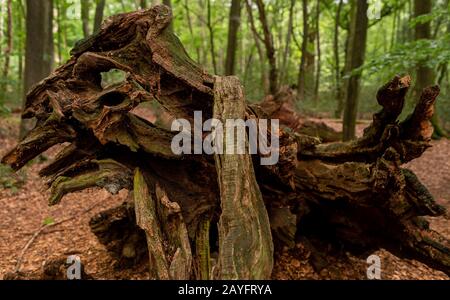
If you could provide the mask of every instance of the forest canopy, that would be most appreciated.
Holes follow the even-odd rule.
[[[441,95],[437,107],[442,133],[449,128],[450,112],[448,64],[450,60],[450,5],[448,0],[382,0],[378,1],[312,0],[219,1],[215,0],[168,0],[162,1],[172,7],[174,18],[172,26],[191,58],[212,74],[223,75],[235,74],[241,79],[249,101],[258,101],[271,92],[271,84],[277,87],[288,85],[297,89],[297,109],[313,115],[344,118],[347,124],[351,119],[367,117],[376,110],[372,96],[378,87],[377,83],[386,81],[398,73],[409,74],[428,72],[425,81],[419,76],[413,84],[421,87],[437,83],[441,85]],[[79,41],[99,29],[102,21],[115,14],[143,9],[162,2],[156,0],[44,0],[34,1],[16,0],[0,0],[0,105],[2,113],[20,109],[24,95],[31,85],[45,76],[55,67],[64,63],[70,56],[70,49]],[[32,51],[43,56],[34,61],[34,68],[42,70],[35,73],[36,79],[27,80],[26,55],[27,25],[27,11],[31,11],[29,18],[34,18],[36,23],[30,29],[36,41],[48,41]],[[367,14],[366,34],[359,44],[350,45],[351,39],[352,14],[360,2],[367,3],[366,7],[361,7]],[[352,76],[361,77],[357,101],[347,99],[348,92],[347,81]],[[357,47],[353,56],[360,54],[360,62],[352,66],[349,57],[350,50]],[[346,114],[346,105],[354,107],[355,112],[350,111]],[[412,108],[413,100],[408,100],[407,106]]]

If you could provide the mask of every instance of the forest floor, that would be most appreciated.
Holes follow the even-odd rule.
[[[118,195],[112,196],[100,189],[91,189],[67,195],[58,206],[47,207],[48,192],[42,179],[36,173],[48,162],[40,160],[25,167],[25,172],[18,173],[27,176],[22,187],[3,189],[0,181],[0,280],[8,272],[14,271],[18,258],[24,247],[33,235],[43,224],[45,220],[57,222],[71,217],[71,219],[59,225],[53,226],[41,232],[24,254],[21,271],[30,271],[38,269],[48,260],[65,255],[78,255],[85,266],[86,272],[97,279],[148,279],[148,273],[146,264],[130,269],[120,270],[116,267],[118,262],[111,257],[90,231],[88,223],[91,217],[103,210],[119,205],[127,196],[127,191],[121,191]],[[299,242],[293,250],[287,250],[277,254],[273,275],[273,279],[365,279],[368,266],[365,259],[356,257],[348,253],[344,253],[338,257],[327,258],[329,265],[319,273],[315,272],[308,260],[310,254],[303,244]],[[433,141],[433,147],[420,158],[410,163],[408,167],[412,169],[435,196],[438,202],[450,209],[450,140]],[[432,269],[417,261],[397,258],[385,250],[374,252],[381,257],[381,275],[383,279],[450,279],[443,273]],[[17,138],[17,130],[19,121],[17,117],[10,117],[6,119],[0,119],[0,157],[15,145]],[[450,239],[450,230],[447,220],[430,219],[431,227]],[[340,131],[341,123],[331,120],[322,120]],[[58,150],[53,148],[46,152],[46,156],[51,158]],[[361,122],[358,126],[358,132],[361,133],[367,122]]]

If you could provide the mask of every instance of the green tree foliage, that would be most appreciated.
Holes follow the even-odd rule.
[[[343,1],[338,15],[339,0],[307,1],[309,36],[304,37],[302,1],[263,0],[266,17],[274,44],[276,65],[279,75],[278,86],[286,85],[297,86],[300,66],[303,56],[311,73],[306,82],[306,92],[304,100],[297,107],[308,112],[325,112],[332,116],[338,105],[336,88],[344,89],[341,82],[356,72],[362,72],[358,118],[377,109],[372,100],[377,86],[395,73],[409,73],[413,75],[417,64],[425,64],[434,69],[443,91],[438,105],[443,121],[450,122],[450,112],[448,64],[450,60],[449,0],[433,0],[432,13],[415,18],[413,14],[413,0],[381,0],[382,5],[377,18],[370,18],[364,66],[346,75],[343,70],[348,48],[347,43],[350,25],[350,1]],[[222,75],[226,73],[225,67],[232,0],[171,0],[174,18],[173,27],[191,57],[209,72]],[[237,33],[237,38],[234,73],[242,79],[249,101],[260,101],[268,90],[267,81],[270,67],[265,50],[263,29],[256,0],[242,0],[240,24]],[[55,67],[70,58],[70,50],[83,36],[83,20],[89,20],[88,28],[90,33],[95,29],[98,1],[89,1],[88,11],[84,10],[83,17],[82,0],[53,0],[53,27]],[[26,0],[13,0],[12,5],[13,45],[10,54],[9,72],[0,81],[6,88],[0,99],[0,112],[20,107],[24,65]],[[162,0],[106,0],[103,11],[103,20],[114,14],[140,9],[162,3]],[[7,0],[0,0],[0,66],[4,66],[7,43]],[[421,22],[431,22],[433,40],[414,40],[414,26]],[[377,12],[376,0],[368,0],[370,12]],[[308,39],[306,53],[302,53],[302,45],[304,38]],[[249,17],[247,1],[253,16],[253,23]],[[320,73],[320,83],[315,82],[318,70]],[[318,32],[320,32],[320,43],[317,42]],[[319,91],[315,96],[316,85]],[[319,49],[321,55],[318,63]]]

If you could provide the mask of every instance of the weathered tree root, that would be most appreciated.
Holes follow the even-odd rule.
[[[268,114],[263,108],[245,105],[240,84],[236,78],[213,78],[191,60],[170,28],[171,10],[163,5],[147,10],[118,15],[105,22],[99,32],[78,44],[73,50],[71,59],[28,92],[23,118],[37,118],[37,126],[2,160],[17,170],[34,157],[54,145],[65,142],[71,143],[41,174],[48,178],[52,193],[50,204],[57,204],[66,193],[92,186],[104,187],[113,192],[126,188],[134,191],[134,206],[127,206],[91,221],[91,227],[101,241],[121,256],[132,258],[142,257],[142,247],[136,247],[146,234],[152,278],[221,278],[260,279],[269,278],[272,269],[273,245],[269,228],[270,224],[274,241],[290,245],[296,235],[336,240],[356,251],[366,251],[384,247],[401,256],[413,257],[450,275],[448,240],[429,230],[422,216],[441,216],[445,213],[411,171],[402,169],[400,165],[419,157],[429,147],[432,130],[430,123],[434,103],[439,92],[437,87],[426,88],[412,115],[403,122],[398,121],[410,83],[410,77],[397,77],[380,89],[377,99],[382,108],[360,139],[346,143],[322,143],[317,138],[283,129],[276,133],[280,139],[278,164],[271,166],[258,165],[260,155],[175,155],[170,148],[174,134],[130,113],[139,103],[156,100],[175,117],[193,121],[194,111],[201,110],[204,119],[234,117],[261,118]],[[101,73],[116,68],[127,73],[127,78],[121,83],[103,87]],[[211,264],[210,253],[219,251],[217,264]]]

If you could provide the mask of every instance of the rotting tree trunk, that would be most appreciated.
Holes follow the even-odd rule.
[[[189,280],[192,266],[192,255],[187,230],[181,214],[181,207],[175,202],[171,202],[157,182],[153,192],[151,192],[144,174],[137,168],[134,177],[134,201],[137,224],[145,231],[148,246],[150,273],[152,278],[157,279]]]
[[[263,279],[270,278],[273,265],[273,245],[268,216],[254,172],[253,164],[250,154],[229,154],[230,146],[234,153],[239,153],[237,138],[232,145],[228,140],[228,135],[235,136],[235,127],[228,127],[226,124],[221,141],[227,153],[214,155],[216,165],[222,212],[219,222],[219,264],[220,270],[219,279]],[[225,124],[226,120],[244,120],[246,107],[242,88],[237,77],[216,77],[214,84],[214,102],[213,117]],[[237,125],[236,131],[245,131],[245,125]]]
[[[191,60],[168,25],[171,21],[171,10],[161,4],[150,9],[115,16],[94,35],[78,44],[72,51],[70,60],[33,88],[28,94],[23,118],[37,117],[38,122],[30,134],[1,160],[17,170],[52,145],[70,142],[54,160],[40,172],[51,188],[50,205],[58,204],[65,194],[97,185],[115,194],[122,188],[133,190],[134,210],[123,204],[120,209],[109,211],[91,221],[92,229],[107,246],[123,256],[138,257],[135,244],[147,240],[150,259],[158,255],[159,264],[151,264],[153,278],[270,278],[272,263],[271,234],[275,243],[292,245],[297,234],[309,240],[337,240],[339,244],[356,253],[384,248],[401,257],[412,257],[450,275],[450,242],[430,229],[423,216],[444,216],[447,210],[435,203],[433,198],[412,172],[400,166],[419,157],[430,145],[432,127],[430,122],[439,87],[429,87],[424,90],[413,112],[406,120],[398,122],[411,81],[409,77],[395,77],[378,91],[377,100],[382,108],[361,138],[350,142],[322,143],[316,138],[284,128],[272,133],[279,137],[279,146],[272,149],[280,156],[276,165],[259,165],[262,154],[237,156],[174,154],[171,145],[176,134],[154,125],[130,112],[137,104],[148,101],[157,101],[177,118],[183,118],[193,124],[194,111],[202,111],[203,119],[245,116],[245,119],[264,119],[271,113],[262,105],[245,105],[237,78],[214,78]],[[118,69],[128,72],[127,78],[119,84],[101,87],[101,72]],[[250,240],[255,241],[245,253],[233,253],[233,249],[241,249]],[[238,232],[233,226],[244,220],[248,220]],[[124,234],[113,234],[115,229]]]

